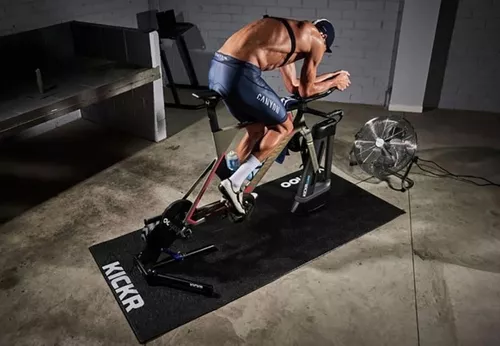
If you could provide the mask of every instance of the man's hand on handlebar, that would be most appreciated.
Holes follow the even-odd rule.
[[[342,70],[333,73],[331,77],[327,80],[332,80],[332,84],[331,86],[336,88],[341,91],[343,91],[350,86],[351,82],[349,76],[350,78],[350,76],[349,72]]]
[[[330,73],[323,74],[316,77],[315,84],[317,85],[321,84],[323,85],[327,84],[327,91],[334,88],[343,91],[349,87],[351,83],[350,80],[350,72],[343,70],[339,70],[334,72]]]
[[[315,94],[304,97],[301,96],[298,92],[292,93],[297,99],[304,99],[315,98],[326,93],[328,93],[335,89],[338,90],[343,91],[349,87],[351,83],[350,78],[349,72],[342,70],[338,71],[324,74],[320,76],[315,80],[315,84],[321,84],[326,86],[326,90],[319,92]]]

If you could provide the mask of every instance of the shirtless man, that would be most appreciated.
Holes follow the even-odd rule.
[[[221,94],[224,98],[224,103],[232,115],[241,122],[250,122],[254,123],[246,128],[246,133],[236,149],[241,165],[229,178],[221,182],[219,189],[233,204],[239,213],[245,213],[242,203],[243,190],[242,186],[247,176],[263,163],[282,139],[293,131],[292,121],[279,97],[261,77],[261,72],[279,68],[287,91],[305,98],[323,92],[333,87],[343,92],[350,84],[349,73],[345,71],[338,71],[317,76],[317,69],[325,52],[331,53],[331,46],[335,37],[334,27],[327,19],[321,19],[311,22],[272,17],[266,17],[247,25],[232,35],[215,54],[212,60],[209,72],[209,88]],[[299,79],[296,73],[295,62],[304,58],[302,70]]]

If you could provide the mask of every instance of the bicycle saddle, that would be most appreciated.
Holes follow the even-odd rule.
[[[193,95],[193,96],[199,99],[206,101],[212,100],[213,101],[218,101],[223,98],[222,97],[219,93],[213,90],[203,90],[191,94]]]

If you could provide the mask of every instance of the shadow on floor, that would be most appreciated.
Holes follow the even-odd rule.
[[[125,134],[108,131],[85,120],[80,119],[76,121],[36,137],[14,140],[0,144],[0,224],[5,223],[26,211],[42,203],[88,178],[145,148],[155,143]]]
[[[167,137],[171,137],[188,127],[208,116],[207,115],[207,110],[204,108],[197,110],[189,110],[171,107],[166,107],[165,111],[166,117]],[[191,95],[197,90],[179,89],[178,92],[181,103],[189,105],[197,105],[201,103]],[[174,100],[168,88],[164,89],[165,102],[174,103]]]

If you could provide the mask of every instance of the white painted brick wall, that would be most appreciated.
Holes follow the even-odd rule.
[[[229,36],[244,25],[254,20],[261,18],[264,14],[310,20],[318,18],[328,18],[335,24],[337,35],[333,54],[326,55],[319,69],[319,74],[344,68],[351,73],[352,85],[348,91],[332,94],[329,99],[335,101],[383,105],[388,86],[400,0],[228,0],[158,0],[158,7],[162,10],[174,8],[177,13],[183,12],[185,20],[196,24],[207,48],[191,51],[200,82],[206,84],[208,65],[211,54],[219,48]],[[188,79],[174,49],[167,52],[171,62],[175,80],[179,83],[187,83]],[[263,73],[266,80],[279,94],[286,94],[278,71]]]
[[[460,0],[447,63],[439,107],[442,108],[500,112],[500,99],[498,89],[498,82],[500,78],[500,0]]]
[[[11,34],[38,28],[72,20],[79,20],[97,23],[129,27],[137,27],[136,18],[136,13],[148,10],[148,0],[0,0],[0,36]]]

